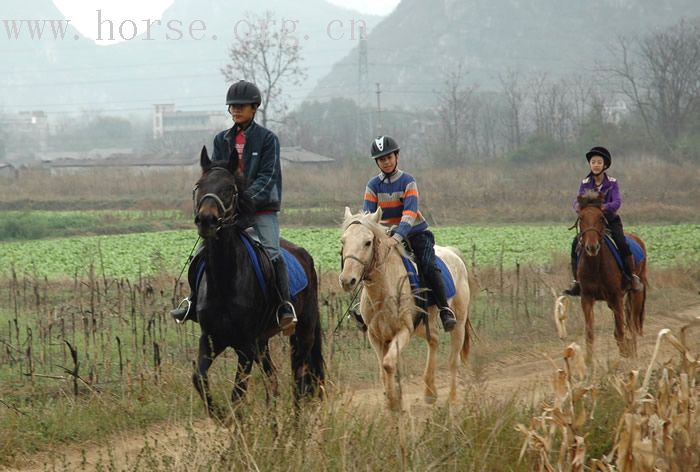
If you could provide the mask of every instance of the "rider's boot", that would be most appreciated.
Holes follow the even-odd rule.
[[[576,257],[572,257],[571,262],[571,268],[573,276],[572,286],[562,291],[562,295],[577,296],[581,296],[581,289],[580,284],[577,279],[577,262],[578,262]]]
[[[634,273],[634,269],[635,265],[633,256],[631,254],[624,258],[624,265],[625,275],[629,278],[631,285],[631,290],[634,292],[639,292],[643,290],[643,284],[638,276]]]
[[[289,285],[288,274],[284,258],[280,254],[273,262],[278,289],[280,293],[281,299],[280,304],[277,310],[278,323],[284,335],[289,335],[293,334],[297,323],[297,319],[294,307],[289,300]]]
[[[447,332],[452,331],[456,325],[457,321],[454,313],[447,303],[446,291],[445,288],[441,273],[436,267],[431,275],[428,276],[429,280],[428,281],[439,310],[439,315],[443,328]]]

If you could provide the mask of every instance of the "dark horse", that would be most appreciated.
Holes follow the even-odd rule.
[[[606,225],[604,214],[602,210],[603,196],[596,192],[589,192],[578,197],[579,209],[579,248],[582,252],[578,266],[577,277],[581,286],[581,305],[585,316],[587,355],[591,359],[594,339],[593,320],[594,316],[593,307],[596,300],[604,300],[613,312],[615,323],[614,335],[621,355],[625,357],[636,354],[636,335],[642,335],[647,284],[646,265],[646,248],[644,242],[637,235],[625,233],[643,249],[645,257],[635,268],[635,272],[644,284],[643,290],[636,293],[630,290],[630,282],[625,279],[608,245],[603,241]],[[627,292],[626,302],[623,298]]]
[[[205,403],[210,415],[220,414],[212,403],[207,372],[214,359],[228,347],[233,348],[238,356],[238,366],[231,399],[234,403],[245,395],[253,363],[258,362],[271,382],[273,394],[277,388],[275,369],[269,353],[268,339],[279,332],[276,316],[279,296],[275,289],[272,265],[266,257],[260,257],[269,293],[276,295],[267,296],[261,287],[241,235],[251,223],[254,213],[252,202],[245,196],[244,177],[235,177],[228,167],[229,163],[212,163],[203,147],[200,161],[202,173],[194,189],[193,201],[198,232],[203,239],[204,276],[198,290],[201,302],[197,304],[197,317],[201,326],[197,370],[193,375],[194,385]],[[300,262],[308,280],[308,285],[296,297],[294,305],[298,318],[295,334],[290,337],[292,370],[295,383],[295,400],[321,392],[324,379],[324,368],[318,300],[318,280],[313,260],[306,250],[282,239],[281,244]]]

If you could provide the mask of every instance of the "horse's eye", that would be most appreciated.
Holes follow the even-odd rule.
[[[365,247],[369,247],[371,245],[371,241],[366,241],[364,245]]]

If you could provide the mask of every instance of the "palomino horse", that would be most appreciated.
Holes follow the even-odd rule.
[[[415,330],[413,321],[417,310],[412,291],[399,250],[391,250],[387,245],[388,236],[385,228],[380,224],[381,208],[374,213],[353,215],[346,206],[343,226],[342,247],[342,268],[339,280],[344,291],[351,291],[363,283],[360,305],[361,314],[368,329],[368,337],[377,355],[384,385],[387,405],[390,410],[401,410],[401,397],[397,394],[396,379],[398,358],[413,333],[427,339],[429,347],[426,365],[423,378],[425,383],[424,398],[427,403],[433,403],[437,397],[435,382],[436,356],[440,329],[436,306],[428,308],[429,330],[422,322]],[[460,361],[466,362],[469,351],[468,310],[470,295],[467,270],[456,249],[435,246],[436,253],[446,264],[454,280],[457,294],[448,301],[456,316],[457,326],[450,332],[451,340],[448,363],[451,375],[449,398],[450,402],[456,402],[457,373]]]
[[[607,243],[603,241],[606,225],[604,214],[602,210],[603,196],[596,192],[589,192],[578,197],[579,209],[579,230],[578,237],[581,254],[576,276],[581,286],[581,304],[585,319],[586,330],[587,356],[591,359],[593,351],[594,331],[593,327],[594,315],[593,309],[595,301],[604,300],[613,312],[615,321],[614,334],[621,356],[626,357],[636,354],[636,334],[642,335],[647,284],[646,263],[646,248],[643,241],[635,234],[628,234],[643,250],[645,257],[635,268],[635,272],[644,284],[644,289],[637,293],[629,291],[629,282],[623,279],[623,275]],[[627,290],[626,304],[623,299]]]
[[[272,381],[273,391],[276,387],[275,370],[269,354],[268,339],[279,332],[275,311],[280,298],[274,291],[275,286],[269,261],[260,253],[262,279],[267,281],[267,291],[261,285],[242,234],[249,225],[255,212],[252,203],[245,193],[245,184],[242,177],[235,177],[228,167],[229,163],[211,162],[204,147],[201,154],[202,174],[196,185],[193,195],[197,229],[204,242],[205,276],[198,290],[197,317],[201,326],[197,371],[193,376],[194,385],[205,403],[210,415],[218,415],[211,398],[207,372],[214,359],[228,347],[233,347],[238,357],[238,367],[231,398],[235,402],[246,393],[248,380],[254,362],[258,362]],[[294,304],[298,319],[295,334],[290,337],[292,370],[295,382],[295,398],[320,392],[324,378],[321,331],[318,303],[318,281],[313,260],[306,250],[283,240],[281,245],[296,258],[307,278],[307,286],[297,294]]]

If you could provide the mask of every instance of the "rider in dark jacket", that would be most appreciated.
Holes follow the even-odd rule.
[[[214,140],[213,161],[229,160],[236,172],[246,177],[248,185],[245,191],[254,204],[256,212],[253,227],[257,233],[273,264],[282,301],[277,311],[280,328],[287,334],[291,334],[297,322],[293,306],[289,300],[289,283],[286,265],[280,250],[280,235],[278,219],[282,195],[282,183],[279,142],[277,136],[271,131],[257,124],[254,120],[255,114],[261,102],[260,90],[252,82],[240,81],[230,86],[226,101],[234,123],[233,127],[217,134]],[[186,307],[171,311],[171,315],[180,322],[186,319],[193,319],[196,314],[194,307],[196,300],[192,291]],[[196,256],[192,263],[195,268]]]

